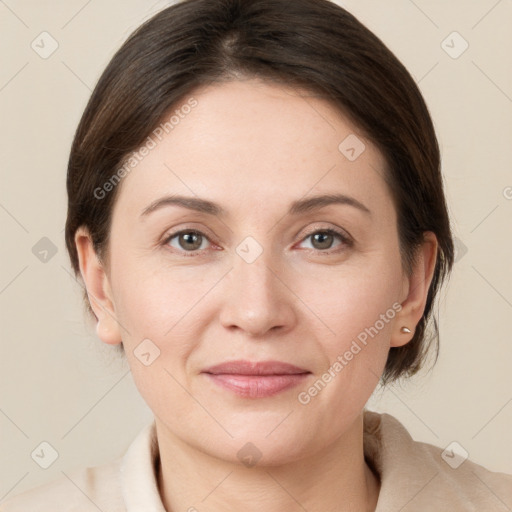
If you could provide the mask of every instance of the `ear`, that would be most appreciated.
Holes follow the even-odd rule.
[[[390,347],[399,347],[405,345],[413,338],[415,327],[422,317],[425,307],[429,289],[433,276],[437,259],[437,255],[438,243],[437,238],[433,232],[428,231],[424,233],[424,240],[421,245],[417,250],[416,259],[414,263],[411,275],[404,277],[402,298],[401,303],[402,308],[396,316]],[[400,331],[404,325],[412,331],[409,333],[404,333]]]
[[[89,301],[97,319],[96,331],[99,338],[105,343],[113,345],[123,342],[121,338],[120,326],[116,318],[112,292],[108,276],[94,249],[92,239],[87,229],[81,226],[76,232],[74,239],[78,254],[80,270],[87,292]]]

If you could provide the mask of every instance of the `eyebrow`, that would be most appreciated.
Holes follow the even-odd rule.
[[[199,212],[219,217],[227,217],[227,212],[221,206],[211,201],[199,198],[179,195],[172,195],[163,197],[154,201],[142,211],[141,217],[144,217],[155,211],[168,206],[178,206]],[[291,215],[301,215],[334,204],[338,204],[351,206],[371,216],[371,211],[362,203],[353,197],[342,194],[324,194],[294,201],[291,205],[288,213]]]

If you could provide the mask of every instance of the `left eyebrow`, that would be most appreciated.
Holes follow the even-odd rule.
[[[289,211],[290,215],[299,215],[328,206],[332,204],[337,204],[348,205],[358,209],[363,212],[371,216],[372,214],[370,210],[362,203],[353,197],[342,194],[328,194],[315,196],[308,199],[304,199],[293,202]]]
[[[188,209],[215,216],[221,217],[225,217],[227,213],[220,205],[208,200],[195,197],[177,195],[163,197],[154,201],[141,212],[141,217],[147,216],[154,211],[167,206],[180,206]],[[324,194],[292,202],[288,213],[295,216],[307,213],[334,204],[338,204],[351,206],[371,216],[371,211],[362,203],[353,197],[342,194]]]

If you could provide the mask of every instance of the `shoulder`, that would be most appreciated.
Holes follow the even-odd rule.
[[[381,494],[378,504],[383,506],[377,511],[399,509],[403,512],[422,510],[478,511],[482,510],[507,511],[512,510],[512,475],[491,471],[469,460],[461,447],[452,444],[444,449],[427,443],[415,441],[400,422],[391,415],[365,411],[364,421],[365,429],[365,456],[381,477]]]
[[[115,512],[125,510],[122,499],[119,475],[120,466],[122,458],[118,458],[110,463],[100,466],[76,469],[66,473],[50,482],[21,493],[5,501],[0,504],[0,512],[84,512],[103,510]]]
[[[81,468],[64,473],[58,478],[46,484],[39,486],[8,499],[0,504],[0,512],[96,512],[100,511],[117,512],[126,512],[126,510],[155,510],[164,511],[160,498],[155,475],[155,469],[158,458],[158,446],[154,420],[143,428],[131,443],[123,455],[106,464],[93,467]]]

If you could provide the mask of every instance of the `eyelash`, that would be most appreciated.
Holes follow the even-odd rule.
[[[307,249],[324,255],[328,255],[341,252],[353,246],[353,242],[344,232],[331,228],[323,228],[319,229],[317,228],[306,234],[301,240],[301,242],[318,233],[332,235],[338,237],[342,243],[343,247],[340,249],[328,249],[324,250],[318,249]],[[199,230],[193,229],[183,229],[167,235],[162,242],[162,245],[169,247],[169,242],[176,237],[183,234],[191,234],[198,235],[207,239],[211,244],[212,242],[208,236]],[[188,251],[171,248],[170,250],[174,252],[176,251],[186,257],[193,257],[200,256],[202,251],[194,250],[196,251]]]

